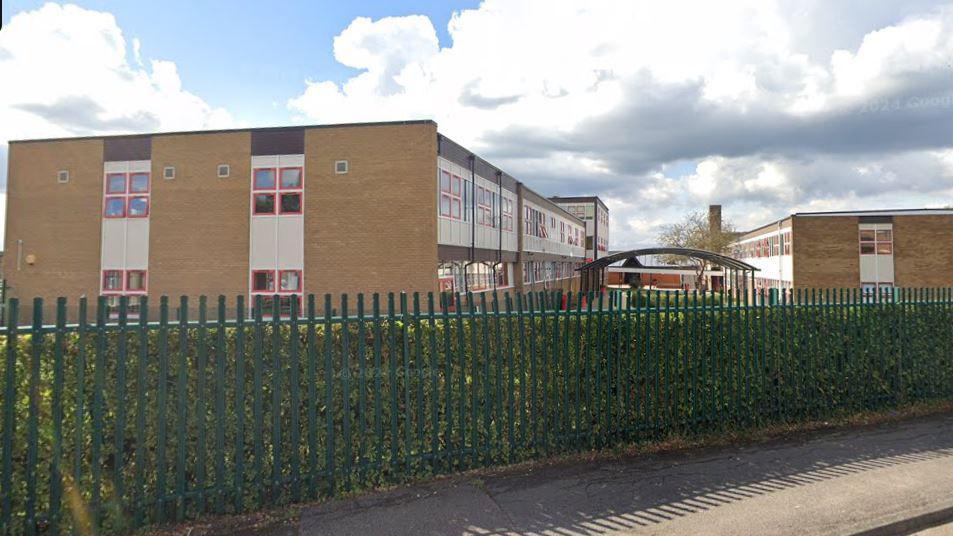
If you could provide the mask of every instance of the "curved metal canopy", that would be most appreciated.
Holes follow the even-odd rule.
[[[585,271],[604,268],[618,261],[645,255],[678,255],[700,259],[715,265],[742,271],[761,271],[756,267],[728,256],[704,250],[688,248],[668,247],[659,247],[655,248],[645,248],[621,252],[597,259],[578,268],[577,271]]]

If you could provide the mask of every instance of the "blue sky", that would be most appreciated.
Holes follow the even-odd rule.
[[[611,209],[610,248],[652,245],[663,226],[714,203],[723,204],[726,219],[745,230],[797,211],[953,206],[953,2],[930,0],[670,0],[662,2],[623,0],[415,0],[354,2],[86,1],[70,4],[4,0],[0,60],[0,199],[5,195],[6,140],[103,134],[432,118],[446,134],[545,195],[599,195]]]
[[[257,125],[288,123],[290,115],[284,102],[300,92],[305,79],[318,78],[341,82],[356,71],[334,61],[332,39],[355,18],[363,16],[377,19],[388,16],[423,14],[433,21],[441,46],[450,45],[447,24],[455,10],[477,7],[479,1],[443,0],[425,0],[410,2],[379,0],[354,2],[346,1],[314,1],[284,2],[207,0],[119,1],[93,1],[77,0],[70,3],[93,10],[110,12],[115,16],[127,39],[137,38],[143,43],[142,54],[145,59],[175,59],[182,80],[187,80],[189,89],[213,105],[227,108],[237,120]],[[41,7],[45,1],[5,1],[1,7],[4,26],[15,13]]]

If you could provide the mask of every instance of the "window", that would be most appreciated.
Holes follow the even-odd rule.
[[[275,178],[276,170],[269,168],[259,168],[254,170],[253,175],[254,178],[253,183],[253,190],[274,190],[276,185]]]
[[[462,178],[445,171],[441,171],[440,176],[440,215],[446,218],[458,220],[463,219]]]
[[[253,292],[263,292],[274,293],[275,289],[275,275],[274,271],[268,270],[257,270],[252,272],[252,288]]]
[[[146,292],[146,272],[142,270],[127,270],[126,285],[126,290],[130,292]]]
[[[295,189],[302,189],[302,168],[282,168],[280,171],[280,176],[279,181],[280,185],[280,189],[284,190]]]
[[[226,164],[221,164],[217,166],[217,178],[228,178],[230,175],[230,166]]]
[[[280,294],[278,301],[279,313],[282,317],[291,315],[292,304],[295,304],[300,313],[302,285],[302,270],[253,270],[251,278],[252,306],[250,313],[254,313],[254,307],[257,301],[261,299],[261,309],[263,316],[270,316],[275,307],[274,294]],[[276,273],[277,275],[277,289],[276,286]]]
[[[125,217],[125,197],[108,197],[105,199],[104,214],[105,218],[121,218]]]
[[[513,232],[513,203],[511,199],[504,197],[502,199],[502,207],[503,211],[502,220],[502,226],[505,231]]]
[[[163,178],[166,179],[174,179],[175,177],[175,168],[171,166],[168,166],[163,168]]]
[[[280,214],[302,214],[301,203],[301,193],[282,193],[280,197]]]
[[[859,229],[860,255],[893,255],[892,229]]]
[[[144,218],[149,216],[150,173],[146,172],[133,172],[131,173],[106,173],[105,193],[103,213],[104,218]]]
[[[149,173],[132,173],[129,177],[129,193],[149,193]]]
[[[279,292],[301,292],[301,271],[297,270],[282,270],[280,273]]]
[[[126,175],[122,173],[112,173],[107,175],[106,184],[106,194],[126,194]]]
[[[335,174],[344,174],[348,173],[349,169],[349,164],[347,160],[339,160],[335,162]]]
[[[252,215],[289,215],[302,214],[303,202],[303,167],[284,167],[279,169],[271,168],[256,168],[253,173],[253,188]]]
[[[149,198],[144,196],[139,196],[135,197],[129,197],[127,216],[131,218],[143,218],[149,216]]]
[[[297,315],[300,315],[300,304],[301,296],[297,295],[285,295],[279,297],[279,314],[282,316],[291,316],[293,304],[294,304],[294,309]]]
[[[562,243],[566,241],[565,224],[565,222],[560,221],[560,242]]]
[[[493,198],[494,194],[491,190],[478,186],[476,199],[477,209],[477,223],[490,227],[496,227],[496,222],[494,218],[493,203]]]
[[[122,270],[103,270],[103,283],[102,287],[104,292],[111,291],[121,292],[123,289],[123,274]]]
[[[69,171],[67,170],[60,170],[57,175],[57,181],[60,183],[65,183],[69,182]]]
[[[267,214],[275,214],[275,194],[255,194],[254,199],[254,214],[258,215]]]

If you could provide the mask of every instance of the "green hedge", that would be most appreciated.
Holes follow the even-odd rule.
[[[67,529],[84,519],[108,532],[122,532],[145,524],[247,510],[447,472],[629,442],[826,417],[951,396],[951,299],[945,290],[928,302],[717,307],[710,304],[664,308],[655,300],[646,307],[619,309],[616,300],[589,300],[584,308],[558,312],[539,303],[561,304],[560,296],[508,296],[459,311],[402,315],[398,304],[374,321],[367,303],[363,321],[351,313],[344,327],[341,318],[237,324],[233,322],[120,328],[116,324],[43,330],[39,335],[21,327],[14,347],[8,334],[0,343],[0,406],[16,430],[2,444],[10,460],[5,527],[16,531],[48,522]]]

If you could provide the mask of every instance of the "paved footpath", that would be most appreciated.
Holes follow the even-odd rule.
[[[301,512],[299,534],[340,536],[477,534],[490,535],[529,534],[559,535],[666,534],[904,534],[922,530],[927,534],[945,533],[944,527],[928,528],[953,520],[953,414],[859,429],[824,432],[761,444],[635,457],[626,459],[509,472],[476,480],[456,479],[368,495],[357,499],[329,502]]]

